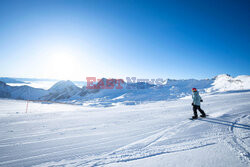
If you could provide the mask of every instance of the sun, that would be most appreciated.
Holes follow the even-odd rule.
[[[61,48],[51,53],[48,58],[46,65],[46,75],[50,77],[50,78],[61,79],[65,79],[63,80],[69,79],[73,79],[81,76],[77,76],[81,70],[80,60],[78,58],[73,52],[64,48]]]

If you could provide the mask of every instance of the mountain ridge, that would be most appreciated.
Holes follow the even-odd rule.
[[[38,88],[34,88],[29,86],[11,86],[1,81],[0,82],[0,98],[7,98],[27,100],[39,100],[60,102],[82,104],[91,102],[93,105],[102,103],[106,106],[111,106],[115,103],[132,104],[137,104],[146,101],[151,101],[168,100],[180,98],[191,94],[191,88],[196,87],[201,93],[212,92],[221,92],[235,90],[243,90],[250,89],[250,75],[241,75],[236,77],[232,77],[226,74],[222,74],[210,79],[203,79],[199,80],[195,79],[187,79],[183,80],[167,79],[166,83],[161,85],[157,85],[153,84],[140,82],[132,83],[122,83],[123,89],[116,89],[115,87],[111,89],[104,89],[108,82],[117,86],[117,80],[114,79],[110,80],[104,78],[96,83],[100,85],[92,89],[88,89],[85,85],[81,88],[77,87],[73,82],[69,80],[65,80],[59,81],[47,90],[42,89]]]

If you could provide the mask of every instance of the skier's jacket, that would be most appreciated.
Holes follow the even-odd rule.
[[[193,93],[192,97],[193,101],[193,105],[201,106],[200,105],[201,98],[198,91],[196,91],[194,92]]]

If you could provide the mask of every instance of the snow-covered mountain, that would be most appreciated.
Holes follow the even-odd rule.
[[[5,77],[0,77],[0,81],[7,83],[25,83],[25,82],[17,80],[17,79]]]
[[[37,100],[41,97],[47,94],[47,91],[42,89],[30,87],[28,86],[10,86],[5,83],[0,81],[0,97],[5,98],[21,99],[30,100]]]
[[[77,87],[73,82],[69,81],[60,81],[54,84],[51,88],[47,90],[35,88],[28,86],[10,86],[4,83],[5,82],[0,82],[0,97],[5,98],[24,99],[35,100],[54,101],[58,101],[68,103],[86,104],[110,106],[115,103],[132,104],[136,104],[148,101],[157,101],[175,99],[182,97],[187,96],[191,94],[191,88],[196,87],[201,93],[210,92],[220,92],[234,90],[241,90],[250,89],[250,76],[246,75],[239,76],[234,78],[228,75],[224,74],[211,79],[207,79],[199,80],[194,79],[180,80],[168,79],[165,83],[160,85],[156,85],[148,83],[136,82],[138,83],[120,83],[123,89],[118,89],[114,88],[118,85],[118,80],[112,79],[113,80],[108,80],[104,78],[98,82],[98,86],[94,89],[89,89],[85,86],[81,88]],[[115,87],[112,89],[103,89],[103,87],[108,86],[107,83],[112,83]]]
[[[77,87],[74,83],[68,80],[66,81],[60,81],[55,84],[48,90],[48,94],[40,98],[42,100],[54,101],[63,99],[67,99],[75,95],[80,93],[81,92],[81,88]]]
[[[215,77],[215,79],[210,88],[206,89],[207,92],[212,92],[216,91],[221,92],[225,91],[238,90],[243,90],[250,89],[250,76],[248,75],[241,75],[234,78],[227,74],[223,74]]]
[[[10,90],[12,88],[5,83],[1,81],[0,82],[0,97],[3,98],[10,98],[11,97]]]
[[[15,99],[19,99],[34,100],[39,100],[40,97],[46,95],[47,93],[47,91],[43,89],[35,88],[28,86],[13,86],[15,87],[11,87],[11,97]]]

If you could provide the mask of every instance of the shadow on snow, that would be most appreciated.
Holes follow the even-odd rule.
[[[250,130],[250,125],[245,124],[241,124],[234,122],[227,121],[219,119],[213,118],[206,118],[204,119],[197,119],[200,121],[208,122],[222,125],[229,126],[235,128],[240,128],[248,130]]]

